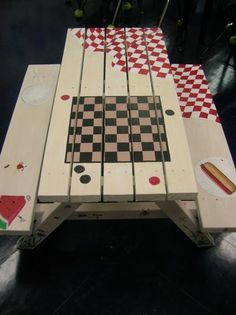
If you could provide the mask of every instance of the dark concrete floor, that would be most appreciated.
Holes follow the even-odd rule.
[[[31,252],[20,252],[15,249],[16,237],[0,237],[0,315],[19,314],[144,314],[236,314],[236,233],[224,233],[217,238],[215,247],[208,249],[198,249],[169,220],[132,221],[66,222],[56,231],[37,249]],[[103,21],[99,6],[100,1],[88,0],[86,8],[86,18],[80,22],[74,19],[72,10],[61,0],[37,0],[33,1],[1,0],[0,5],[0,60],[1,66],[0,77],[1,107],[0,126],[0,148],[3,142],[25,71],[28,64],[60,63],[62,54],[67,27],[94,26],[103,26]],[[202,61],[230,147],[235,162],[236,160],[236,142],[234,137],[236,130],[235,66],[234,59],[235,49],[231,49],[228,44],[229,34],[225,34],[221,39],[204,57]],[[190,20],[185,42],[181,45],[176,25],[177,15],[177,1],[172,1],[162,28],[165,34],[171,63],[200,63],[199,52],[206,46],[199,46],[198,41],[202,12],[201,4],[205,1],[197,1],[198,5],[191,13]],[[154,26],[163,1],[146,0],[144,4],[145,15],[139,17],[136,6],[131,13],[119,18],[120,25],[131,26]],[[206,43],[211,42],[222,29],[227,19],[221,7],[217,8],[216,0],[206,35]],[[183,46],[183,52],[179,51],[179,46]],[[107,16],[107,24],[111,20]]]

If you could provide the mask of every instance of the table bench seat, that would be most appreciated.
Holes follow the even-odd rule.
[[[0,158],[0,233],[5,234],[29,234],[32,228],[35,205],[37,201],[37,192],[43,155],[50,118],[60,65],[30,65],[27,70],[11,120],[2,150]]]

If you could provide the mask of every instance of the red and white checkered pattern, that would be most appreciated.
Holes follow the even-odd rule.
[[[164,78],[171,74],[171,68],[166,47],[165,45],[164,38],[163,34],[160,28],[146,28],[145,31],[147,45],[147,49],[149,53],[149,60],[152,73],[155,73],[157,77],[161,77]]]
[[[149,72],[148,62],[147,55],[144,38],[143,31],[141,28],[128,28],[126,29],[127,49],[127,57],[129,70],[135,73],[140,74],[147,75]]]
[[[120,71],[126,72],[126,68],[125,49],[125,40],[124,29],[122,28],[117,28],[113,29],[107,29],[106,46],[107,52],[113,56],[112,67],[113,67]]]
[[[194,117],[209,119],[220,122],[218,114],[206,79],[201,65],[185,64],[174,64],[171,66],[174,79],[176,85],[177,93],[179,98],[180,106],[182,112],[182,116],[187,118]]]
[[[85,47],[92,50],[93,51],[97,52],[101,52],[104,51],[104,29],[102,28],[89,28],[87,29],[86,38],[86,42]],[[83,29],[72,29],[72,31],[79,39],[83,38],[84,34]]]
[[[145,31],[148,47],[149,57],[151,69],[156,77],[164,78],[169,75],[171,75],[171,69],[165,44],[162,31],[156,28],[146,28]],[[129,70],[135,73],[140,74],[147,75],[149,71],[145,44],[143,30],[142,28],[126,28],[127,48],[127,54],[128,58]],[[112,66],[121,71],[126,71],[125,61],[125,43],[124,28],[118,28],[114,29],[107,29],[107,44],[106,42],[107,52],[113,56]],[[104,29],[100,28],[87,28],[86,44],[86,48],[91,49],[94,51],[103,51],[104,47]],[[79,29],[75,29],[74,33],[78,38],[82,38],[83,35]]]

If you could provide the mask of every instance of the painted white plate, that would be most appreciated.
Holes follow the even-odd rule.
[[[195,173],[198,184],[205,190],[210,194],[221,198],[235,198],[236,196],[236,192],[230,195],[228,194],[213,181],[201,168],[201,164],[208,162],[212,163],[214,165],[224,174],[235,184],[236,184],[236,172],[233,164],[229,162],[226,158],[220,157],[210,157],[202,160],[198,162],[195,168]]]
[[[29,105],[40,105],[46,102],[51,98],[52,94],[52,90],[50,86],[42,84],[37,84],[39,85],[35,85],[27,87],[22,93],[21,97],[24,102]]]

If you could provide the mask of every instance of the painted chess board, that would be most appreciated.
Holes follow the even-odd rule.
[[[170,161],[170,154],[168,148],[168,143],[165,131],[164,120],[158,96],[154,102],[153,96],[145,96],[131,97],[129,105],[127,96],[119,96],[117,97],[105,97],[105,111],[104,115],[105,125],[103,129],[103,104],[102,97],[80,97],[77,118],[75,123],[77,97],[73,97],[69,128],[65,161],[67,163],[71,163],[72,159],[72,151],[73,153],[73,162],[80,163],[102,162],[102,149],[104,146],[104,160],[106,163],[123,162],[146,162],[155,161],[162,162],[162,154],[165,161]],[[130,119],[128,116],[128,106],[130,113]],[[159,130],[157,124],[157,118],[159,121]],[[156,110],[160,113],[156,116]],[[75,135],[74,130],[75,124]]]
[[[196,196],[197,190],[189,150],[169,61],[161,29],[123,28],[114,29],[90,28],[88,29],[68,29],[66,42],[45,153],[39,189],[39,200],[44,201],[71,201],[75,202],[120,201],[137,201],[175,199],[191,199]]]

